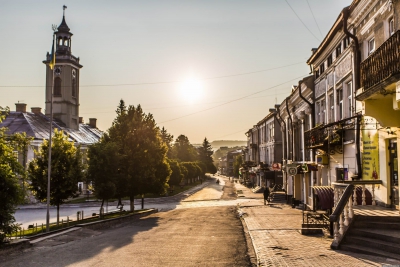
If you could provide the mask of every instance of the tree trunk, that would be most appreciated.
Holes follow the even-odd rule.
[[[99,214],[99,218],[102,218],[103,216],[104,208],[103,210],[104,202],[106,200],[102,199],[101,208],[100,206]]]
[[[57,205],[57,226],[59,226],[59,209],[60,205],[58,203]]]
[[[142,193],[141,204],[141,208],[143,211],[144,207],[144,196]]]
[[[133,212],[134,210],[134,196],[130,196],[130,211]]]

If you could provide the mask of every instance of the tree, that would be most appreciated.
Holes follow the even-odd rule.
[[[172,150],[171,152],[172,145],[173,135],[169,134],[165,128],[163,126],[160,132],[162,141],[165,143],[168,149],[168,154],[167,152],[168,157],[171,157]]]
[[[236,156],[234,164],[234,170],[233,168],[234,177],[239,177],[239,170],[241,167],[243,163],[243,160],[242,155],[237,155],[239,156]]]
[[[177,160],[181,162],[192,162],[197,160],[198,158],[198,154],[195,147],[194,146],[190,144],[189,139],[184,135],[179,135],[174,144],[172,148],[172,157]]]
[[[25,175],[23,166],[19,164],[17,158],[13,155],[14,148],[22,148],[23,144],[30,140],[23,134],[18,134],[11,136],[6,135],[6,128],[0,128],[0,204],[0,243],[3,242],[6,236],[19,229],[18,223],[16,225],[14,215],[17,205],[21,203],[23,199],[23,195],[19,185],[17,173],[21,175]],[[0,123],[8,112],[8,108],[0,108]]]
[[[124,181],[117,168],[121,162],[120,159],[119,148],[117,144],[111,141],[106,133],[100,140],[99,142],[89,147],[88,152],[88,162],[87,179],[93,183],[94,188],[94,192],[97,198],[102,199],[100,210],[102,210],[105,200],[115,197],[119,198],[123,197],[124,189]]]
[[[180,185],[184,177],[184,172],[182,167],[178,161],[170,159],[168,159],[168,162],[170,166],[172,172],[169,181],[169,185],[172,186],[176,186]]]
[[[160,130],[156,125],[155,121],[151,113],[145,114],[140,105],[126,107],[122,99],[117,110],[117,117],[115,118],[112,126],[108,131],[109,136],[112,141],[117,143],[119,148],[119,153],[121,156],[121,162],[118,166],[121,175],[126,179],[125,192],[130,199],[130,210],[134,211],[134,196],[149,193],[161,194],[165,192],[168,186],[167,182],[171,173],[170,168],[166,160],[167,146],[162,140]]]
[[[205,137],[201,147],[198,149],[199,153],[199,160],[206,165],[206,172],[211,173],[213,174],[217,172],[216,166],[213,163],[213,159],[212,157],[213,153],[214,153],[212,148],[211,145],[207,139]]]
[[[75,147],[73,141],[68,141],[68,137],[63,132],[55,129],[52,139],[51,162],[50,191],[50,204],[57,206],[57,226],[59,223],[59,207],[69,198],[75,195],[77,191],[77,183],[83,180],[82,154],[79,147]],[[38,151],[35,152],[36,156],[30,163],[28,169],[28,176],[31,182],[30,186],[34,194],[38,200],[43,201],[47,200],[48,168],[48,160],[49,142],[45,139]]]
[[[181,165],[183,165],[187,170],[187,174],[185,177],[185,178],[187,181],[187,183],[191,183],[194,179],[202,174],[202,170],[197,163],[193,162],[182,162]]]

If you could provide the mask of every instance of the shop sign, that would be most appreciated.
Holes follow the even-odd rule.
[[[295,164],[287,164],[287,173],[290,175],[295,176],[297,173],[297,165]]]

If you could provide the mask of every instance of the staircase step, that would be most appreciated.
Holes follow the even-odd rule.
[[[349,232],[345,235],[349,237],[354,236],[370,238],[377,240],[379,240],[396,243],[396,244],[400,244],[400,231],[396,230],[388,229],[374,229],[358,228],[353,228],[349,230]]]
[[[398,253],[392,253],[375,249],[373,248],[365,247],[360,245],[350,244],[341,244],[340,248],[343,250],[370,255],[373,255],[382,257],[392,259],[400,260],[400,254]]]
[[[385,215],[380,216],[376,216],[360,215],[356,215],[355,217],[355,221],[358,222],[380,222],[389,223],[387,222],[394,223],[400,223],[400,215],[398,216],[383,216]]]
[[[371,238],[351,235],[349,237],[347,234],[343,243],[344,244],[353,245],[368,246],[368,248],[374,248],[377,250],[385,251],[390,253],[394,253],[398,254],[400,250],[400,242],[390,242]]]
[[[356,220],[353,225],[353,227],[360,228],[379,229],[389,229],[400,230],[400,222],[384,222],[370,221],[360,220],[362,221]]]

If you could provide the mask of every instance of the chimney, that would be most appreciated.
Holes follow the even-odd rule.
[[[312,55],[319,49],[315,48],[312,48],[311,51],[312,51]]]
[[[16,110],[17,112],[21,112],[26,113],[26,108],[27,104],[21,103],[17,103],[15,104],[16,106]]]
[[[79,122],[80,124],[84,123],[83,117],[79,117]]]
[[[31,107],[31,112],[35,114],[36,115],[42,114],[41,113],[41,108],[39,107]]]
[[[96,128],[96,123],[97,119],[95,118],[89,118],[89,126],[93,127],[91,128]]]

